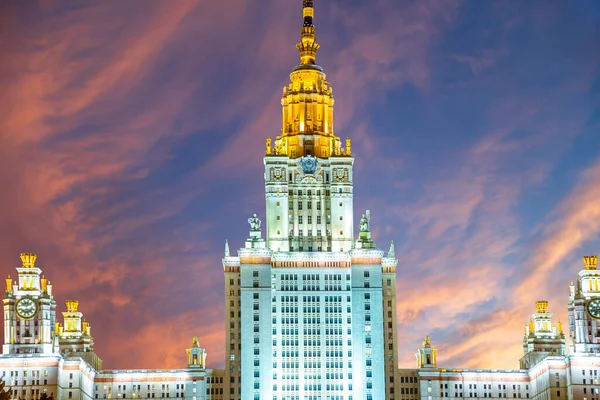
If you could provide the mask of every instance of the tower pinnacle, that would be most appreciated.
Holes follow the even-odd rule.
[[[301,30],[301,42],[296,46],[300,53],[301,60],[301,64],[306,65],[314,65],[316,60],[316,54],[321,46],[316,41],[316,33],[313,21],[314,15],[314,0],[303,0],[303,15],[304,19],[303,26]]]

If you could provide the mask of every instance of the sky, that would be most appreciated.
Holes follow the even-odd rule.
[[[76,299],[92,328],[96,349],[107,369],[185,367],[185,350],[195,335],[208,354],[209,367],[223,367],[225,316],[222,259],[226,238],[234,250],[244,246],[250,214],[265,215],[263,171],[264,139],[279,135],[282,90],[299,58],[296,48],[302,23],[301,0],[180,0],[74,1],[2,1],[0,25],[0,275],[15,277],[21,251],[38,253],[38,265],[53,284],[59,312],[66,311],[65,300]],[[518,368],[524,328],[538,300],[547,300],[556,320],[567,321],[568,286],[583,266],[581,256],[600,253],[600,2],[547,0],[317,0],[315,22],[320,49],[316,62],[325,68],[336,98],[336,135],[352,138],[355,161],[355,219],[369,208],[374,240],[383,249],[396,242],[399,366],[409,368],[416,366],[414,354],[429,334],[441,367],[480,368]]]

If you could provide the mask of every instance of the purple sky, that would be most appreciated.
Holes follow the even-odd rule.
[[[234,250],[244,245],[250,213],[264,214],[263,158],[265,138],[280,133],[280,96],[292,68],[299,62],[296,45],[301,24],[301,0],[198,0],[58,1],[3,2],[0,12],[0,263],[3,275],[15,275],[20,252],[38,252],[38,264],[53,283],[61,312],[67,299],[77,299],[92,328],[105,368],[183,367],[192,335],[207,349],[209,366],[220,367],[224,362],[224,287],[221,260],[226,237]],[[568,286],[582,266],[581,255],[600,253],[600,5],[599,1],[317,0],[315,21],[321,49],[317,61],[324,67],[336,95],[336,134],[352,138],[355,158],[355,216],[370,208],[375,241],[386,250],[391,239],[397,243],[400,364],[414,366],[414,353],[425,335],[431,335],[440,367],[518,367],[523,329],[538,300],[547,299],[554,314],[565,322]]]

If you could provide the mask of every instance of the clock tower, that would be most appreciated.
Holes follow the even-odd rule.
[[[14,281],[9,276],[6,280],[6,289],[3,301],[4,307],[4,337],[3,354],[50,354],[58,352],[55,337],[55,310],[56,304],[52,294],[52,285],[41,274],[41,270],[35,264],[37,256],[32,253],[22,253],[20,256],[22,263],[21,267],[17,268],[18,278]]]
[[[593,256],[583,256],[584,268],[580,271],[576,282],[570,285],[570,291],[568,309],[569,326],[571,337],[569,348],[571,353],[600,353],[600,272],[597,268],[598,256]]]

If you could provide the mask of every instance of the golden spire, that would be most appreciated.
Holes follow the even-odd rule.
[[[316,60],[316,54],[321,46],[316,41],[316,30],[313,22],[314,14],[314,0],[303,0],[303,12],[304,22],[301,31],[301,42],[296,46],[300,53],[301,63],[305,65],[311,64],[314,65]]]
[[[597,269],[598,255],[593,255],[595,256],[583,256],[583,260],[585,265],[585,269],[588,270],[593,270]]]
[[[290,83],[284,87],[282,99],[282,118],[281,135],[277,136],[274,141],[267,139],[265,144],[266,156],[285,156],[294,159],[306,156],[321,158],[328,158],[334,156],[350,157],[352,155],[351,142],[347,142],[347,149],[342,149],[342,141],[334,133],[334,104],[333,91],[326,77],[323,68],[315,64],[317,52],[321,46],[316,42],[313,20],[314,14],[314,0],[303,0],[303,13],[304,21],[301,33],[301,41],[296,47],[300,51],[301,63],[294,68],[290,74]]]

